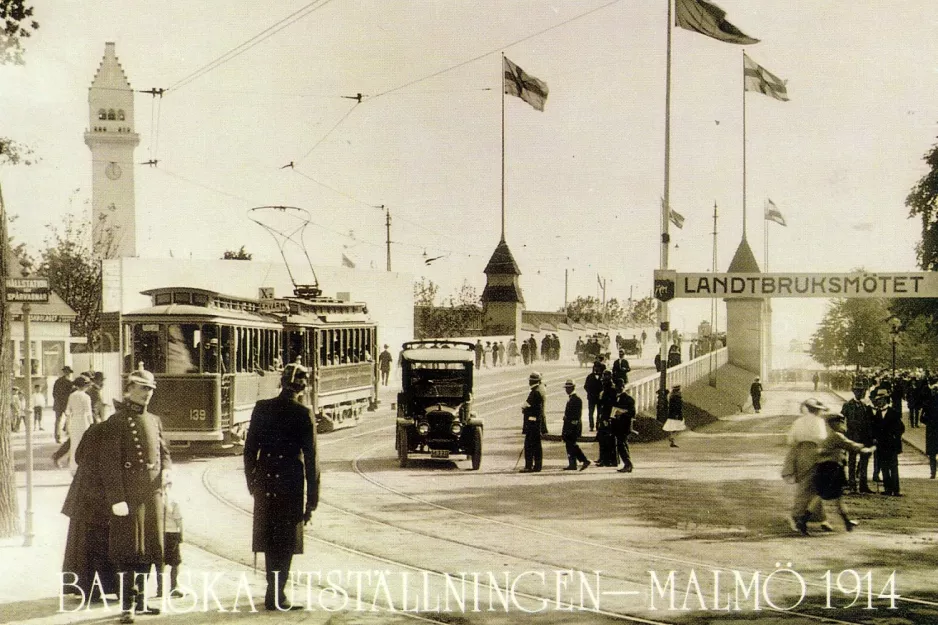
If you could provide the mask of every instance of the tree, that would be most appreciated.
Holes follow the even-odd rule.
[[[0,306],[0,537],[9,537],[19,532],[19,515],[16,492],[14,457],[10,433],[11,414],[9,410],[13,367],[10,334],[10,321],[9,306]],[[40,25],[31,19],[34,9],[23,0],[0,0],[0,65],[12,63],[23,64],[23,51],[21,40],[29,37]],[[0,165],[31,164],[31,149],[6,138],[0,137]],[[7,213],[0,188],[0,278],[10,275],[13,268],[9,251],[7,225]],[[0,300],[5,302],[6,294],[4,282],[0,279]]]
[[[239,250],[235,251],[230,250],[226,250],[223,255],[222,259],[227,260],[245,260],[250,261],[254,254],[247,252],[245,247],[246,246],[242,245]]]
[[[0,0],[0,64],[24,64],[22,40],[31,36],[32,32],[39,28],[39,23],[32,19],[34,9],[23,0]]]
[[[658,304],[654,297],[649,296],[638,300],[634,301],[631,309],[629,321],[634,324],[639,325],[655,325],[657,320],[657,312]]]
[[[825,366],[844,365],[885,366],[891,363],[891,337],[886,320],[892,314],[890,308],[891,300],[881,299],[854,299],[840,298],[834,300],[820,323],[818,329],[812,337],[809,351],[814,359]],[[859,348],[861,342],[863,346],[862,356]]]
[[[77,317],[72,326],[72,335],[86,337],[89,349],[96,350],[100,345],[101,331],[102,277],[101,261],[92,250],[90,226],[88,221],[69,213],[60,227],[50,224],[45,249],[41,251],[37,273],[49,280],[50,288],[75,310]]]
[[[445,305],[436,306],[435,302],[439,291],[439,286],[425,277],[421,277],[420,281],[414,283],[415,333],[418,338],[443,337],[454,337],[470,335],[481,331],[481,309],[477,289],[464,280],[463,285],[445,300]]]
[[[604,307],[602,301],[592,296],[579,296],[567,304],[566,313],[569,320],[578,323],[601,323],[620,324],[626,322],[629,316],[627,309],[615,298],[608,300]]]
[[[923,158],[929,167],[929,171],[916,183],[907,197],[905,203],[909,210],[910,218],[920,217],[922,225],[922,238],[916,247],[916,251],[920,267],[925,270],[938,270],[938,143],[925,154]]]

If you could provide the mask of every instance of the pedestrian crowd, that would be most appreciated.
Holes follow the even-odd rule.
[[[901,497],[898,459],[903,450],[902,436],[905,432],[902,401],[907,401],[910,428],[926,427],[926,454],[929,459],[931,479],[935,479],[938,466],[938,380],[923,372],[904,372],[895,376],[883,372],[855,375],[851,389],[854,397],[842,405],[839,412],[834,412],[815,397],[807,400],[801,406],[802,416],[793,423],[788,435],[789,450],[781,473],[786,480],[795,484],[795,494],[791,514],[791,526],[804,535],[809,535],[809,522],[817,522],[822,531],[834,531],[825,514],[823,502],[830,501],[836,508],[848,532],[859,524],[849,516],[843,495],[872,495],[871,482],[882,496]]]

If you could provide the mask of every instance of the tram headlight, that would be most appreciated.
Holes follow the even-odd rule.
[[[458,421],[454,421],[451,427],[451,430],[454,435],[458,435],[461,433],[462,429],[462,424]]]
[[[417,432],[421,435],[426,435],[430,429],[430,424],[426,421],[420,421],[417,425]]]

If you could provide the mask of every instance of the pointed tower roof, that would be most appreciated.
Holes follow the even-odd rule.
[[[131,86],[122,67],[117,59],[114,42],[106,42],[104,56],[92,82],[91,88],[126,90],[131,90]]]
[[[753,253],[746,239],[744,237],[736,251],[728,269],[728,273],[761,273],[760,269]]]
[[[522,275],[505,240],[501,239],[493,254],[484,270],[485,275],[511,275],[515,276]]]

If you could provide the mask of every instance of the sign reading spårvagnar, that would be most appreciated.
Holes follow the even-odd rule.
[[[938,297],[938,272],[875,273],[871,272],[831,273],[681,273],[670,271],[655,271],[655,280],[674,280],[674,298],[814,298],[823,297],[868,298],[923,298]]]

